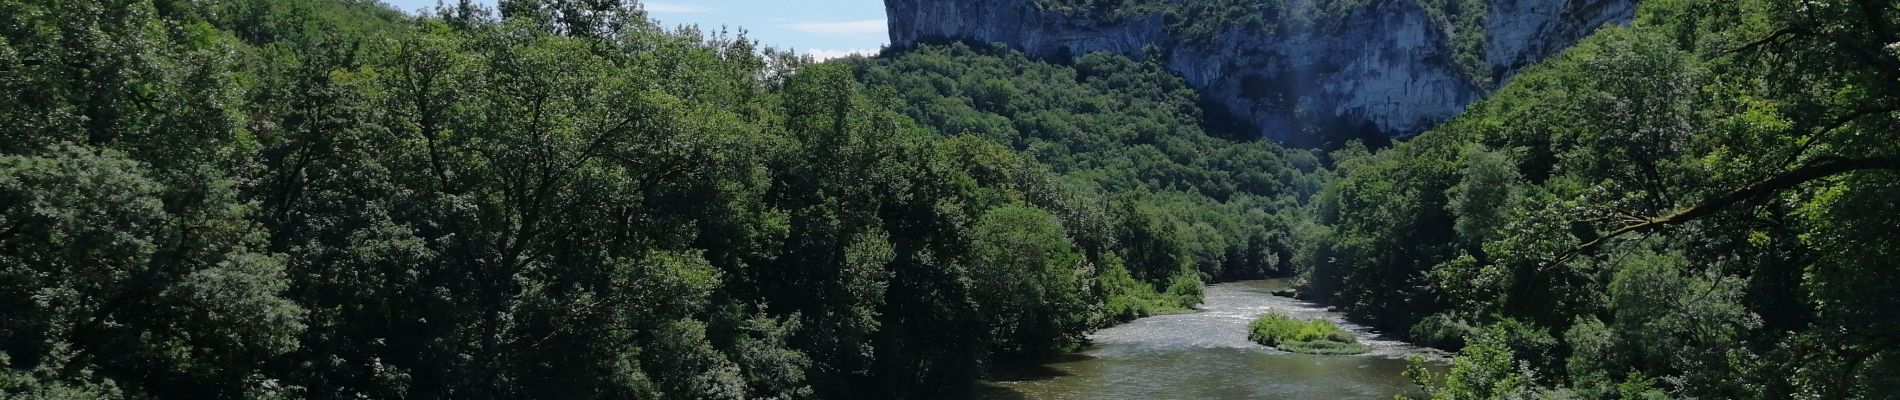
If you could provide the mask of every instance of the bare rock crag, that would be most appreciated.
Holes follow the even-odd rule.
[[[1319,145],[1327,135],[1369,131],[1396,137],[1415,135],[1458,114],[1496,83],[1572,45],[1605,24],[1627,24],[1634,12],[1636,0],[1488,0],[1484,26],[1484,76],[1474,76],[1454,64],[1449,29],[1433,21],[1430,13],[1411,0],[1378,0],[1327,23],[1268,32],[1231,26],[1210,38],[1190,41],[1170,36],[1163,14],[1139,15],[1107,22],[1042,9],[1034,0],[886,0],[892,45],[902,49],[922,42],[956,40],[1003,44],[1039,58],[1071,57],[1094,52],[1108,52],[1142,60],[1152,54],[1164,57],[1164,65],[1235,116],[1252,124],[1262,136],[1297,146]]]

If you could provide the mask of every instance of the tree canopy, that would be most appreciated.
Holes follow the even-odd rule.
[[[817,64],[732,33],[658,27],[634,1],[503,0],[494,11],[463,1],[411,16],[370,1],[110,1],[1,1],[0,122],[0,294],[0,396],[43,398],[877,398],[931,396],[957,390],[996,363],[1033,361],[1078,346],[1087,331],[1150,313],[1184,309],[1198,302],[1203,275],[1260,274],[1281,264],[1267,257],[1271,234],[1251,229],[1232,245],[1196,246],[1219,215],[1210,196],[1240,195],[1234,184],[1261,185],[1248,196],[1277,197],[1290,177],[1261,176],[1242,181],[1169,175],[1205,162],[1143,153],[1145,165],[1098,169],[1054,165],[1004,142],[957,134],[940,120],[918,121],[888,82],[861,83],[870,61]],[[1113,134],[1187,136],[1199,111],[1187,103],[1147,125]],[[1019,76],[996,74],[979,81],[986,108],[1031,101],[1009,87]],[[1131,81],[1161,76],[1126,60],[1104,60],[1096,77]],[[1153,193],[1105,184],[1109,174],[1154,176]],[[1135,111],[1148,103],[1092,103],[1100,116]],[[1168,102],[1191,97],[1177,81],[1170,81]],[[1062,91],[1100,90],[1072,78]],[[1075,75],[1068,67],[1044,66],[1045,72]]]
[[[368,0],[0,0],[0,394],[4,398],[900,398],[946,396],[1003,364],[1035,362],[1085,344],[1089,330],[1198,304],[1205,281],[1296,275],[1304,291],[1382,329],[1461,353],[1447,373],[1412,372],[1434,398],[1879,398],[1900,391],[1900,267],[1900,7],[1887,0],[1657,0],[1644,2],[1630,27],[1610,27],[1510,82],[1451,122],[1386,149],[1354,145],[1327,154],[1234,135],[1198,94],[1153,61],[1092,54],[1051,64],[996,46],[949,43],[823,63],[762,46],[743,33],[657,26],[634,0],[502,0],[493,10],[463,0],[412,16]],[[1111,18],[1133,12],[1171,14],[1170,29],[1201,35],[1258,22],[1319,21],[1367,2],[1186,2],[1040,0],[1045,9]],[[1470,1],[1416,1],[1459,33],[1482,23],[1482,10]],[[1273,320],[1260,328],[1311,341],[1334,332],[1287,323]],[[1461,58],[1482,50],[1481,36],[1456,39]]]
[[[1310,202],[1316,234],[1294,236],[1304,253],[1294,260],[1306,284],[1361,316],[1425,342],[1465,348],[1449,376],[1425,377],[1440,398],[1509,398],[1523,395],[1594,398],[1878,398],[1895,392],[1891,319],[1873,311],[1892,308],[1895,231],[1891,222],[1899,131],[1900,61],[1893,49],[1900,8],[1882,1],[1729,2],[1676,0],[1644,2],[1630,27],[1607,27],[1578,46],[1528,71],[1444,126],[1382,152],[1351,150],[1333,153],[1336,177]]]

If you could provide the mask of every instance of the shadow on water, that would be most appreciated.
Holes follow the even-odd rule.
[[[1255,281],[1210,285],[1202,312],[1146,318],[1091,334],[1094,345],[1046,364],[999,373],[974,387],[972,398],[990,399],[1388,399],[1400,394],[1417,393],[1418,388],[1403,375],[1411,355],[1440,360],[1427,365],[1442,370],[1442,356],[1434,351],[1414,347],[1346,321],[1317,304],[1269,295],[1272,290],[1285,286],[1278,281]],[[1246,340],[1245,324],[1267,311],[1307,318],[1329,318],[1356,332],[1374,351],[1361,356],[1323,356],[1289,353],[1263,347]]]
[[[1011,366],[989,371],[990,381],[1034,381],[1056,379],[1069,376],[1071,372],[1061,367],[1067,364],[1089,362],[1097,358],[1085,353],[1076,352],[1058,355],[1053,359],[1040,364]]]
[[[1007,386],[1002,386],[987,382],[979,382],[973,391],[971,397],[976,399],[993,400],[1027,400],[1032,399],[1029,394]]]

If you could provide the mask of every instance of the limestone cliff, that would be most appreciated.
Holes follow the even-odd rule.
[[[1357,134],[1370,130],[1395,137],[1416,134],[1453,116],[1484,94],[1488,82],[1503,82],[1514,73],[1573,44],[1604,24],[1628,22],[1634,12],[1635,0],[1488,0],[1483,26],[1483,76],[1475,76],[1454,64],[1449,28],[1412,0],[1377,0],[1326,22],[1270,31],[1231,26],[1211,37],[1191,41],[1171,36],[1163,14],[1132,15],[1110,21],[1046,10],[1034,0],[886,0],[893,46],[901,48],[928,41],[957,40],[1004,44],[1040,58],[1059,58],[1095,52],[1107,52],[1144,59],[1152,46],[1167,66],[1233,114],[1252,123],[1266,137],[1301,146],[1317,145],[1328,135]]]

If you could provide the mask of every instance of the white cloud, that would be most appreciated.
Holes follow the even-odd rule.
[[[876,49],[811,49],[804,52],[806,54],[811,56],[818,61],[823,61],[857,55],[874,56],[880,51]]]
[[[861,37],[875,35],[881,35],[886,33],[886,20],[882,19],[841,22],[810,22],[790,24],[788,28],[798,31],[822,35],[852,37]]]
[[[654,2],[645,2],[644,9],[649,12],[656,13],[703,13],[717,11],[710,7],[697,5]]]

